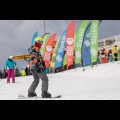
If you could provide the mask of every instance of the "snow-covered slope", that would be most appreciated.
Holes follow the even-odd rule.
[[[53,99],[56,100],[120,100],[120,63],[118,62],[113,62],[115,63],[110,63],[98,65],[93,67],[94,68],[89,67],[88,66],[84,72],[82,68],[79,68],[63,72],[54,74],[50,74],[48,75],[49,79],[49,92],[53,95],[62,95],[62,98]],[[6,79],[2,79],[0,82],[0,100],[18,100],[18,95],[23,94],[23,95],[27,95],[27,91],[31,84],[33,80],[33,78],[32,76],[29,76],[25,77],[16,77],[16,83],[12,83],[8,84],[6,83]],[[40,83],[36,90],[36,92],[40,97],[41,93],[41,80]],[[34,99],[26,99],[29,100],[44,100],[42,99],[38,99],[32,98]]]

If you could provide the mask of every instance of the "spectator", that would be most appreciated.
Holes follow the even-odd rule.
[[[0,70],[0,77],[2,80],[3,73],[2,75],[2,70]]]
[[[101,64],[101,51],[98,51],[98,64]]]
[[[15,75],[16,77],[20,76],[20,72],[18,68],[16,67],[15,71]]]
[[[29,68],[26,67],[25,69],[26,75],[27,75],[31,74],[29,72]]]
[[[118,61],[118,53],[117,46],[116,44],[113,48],[114,61]]]
[[[10,83],[10,78],[12,75],[12,83],[15,83],[15,80],[14,69],[16,69],[16,63],[13,59],[13,56],[11,56],[7,59],[6,64],[8,76],[7,79],[7,83]]]
[[[108,60],[109,62],[113,62],[112,52],[111,48],[108,53]]]
[[[4,69],[3,73],[2,78],[6,78],[8,75],[6,70]]]
[[[102,59],[102,63],[107,63],[107,59],[105,53],[105,49],[103,47],[102,53],[102,57],[101,55]]]
[[[119,46],[118,53],[118,60],[120,60],[120,48]]]

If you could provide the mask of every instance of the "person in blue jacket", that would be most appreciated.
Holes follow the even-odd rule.
[[[14,70],[16,67],[16,63],[13,59],[13,56],[11,56],[7,59],[6,63],[7,71],[8,74],[7,79],[7,83],[10,83],[10,77],[12,77],[12,83],[15,83],[15,79]]]

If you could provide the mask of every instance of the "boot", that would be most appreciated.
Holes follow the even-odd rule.
[[[7,81],[7,83],[10,83],[10,81]]]
[[[15,83],[15,81],[12,81],[12,83]]]
[[[28,97],[37,97],[37,94],[36,93],[32,93],[28,92]]]
[[[42,96],[41,94],[42,98],[51,98],[51,94],[49,92],[43,91],[42,92]]]

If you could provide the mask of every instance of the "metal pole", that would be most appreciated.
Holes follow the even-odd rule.
[[[45,20],[44,21],[44,35],[46,33],[46,29]]]

